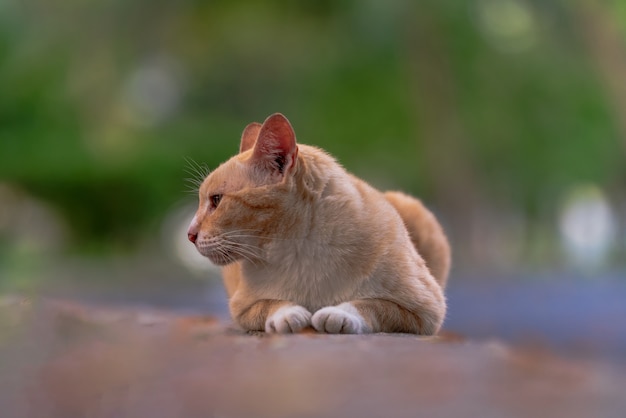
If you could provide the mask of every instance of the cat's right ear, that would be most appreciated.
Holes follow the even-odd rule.
[[[284,174],[290,171],[295,165],[298,153],[295,134],[291,125],[287,119],[281,113],[277,113],[270,116],[264,121],[255,144],[253,154],[253,161],[263,167],[272,171]]]
[[[240,149],[240,153],[252,148],[255,144],[262,126],[261,123],[253,122],[247,125],[242,134],[241,138]]]

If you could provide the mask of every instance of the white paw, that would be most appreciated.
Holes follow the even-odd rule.
[[[265,332],[270,333],[296,333],[311,325],[311,318],[312,314],[304,307],[295,305],[288,305],[280,308],[267,318],[265,325]]]
[[[312,326],[319,332],[323,332],[335,334],[341,333],[348,334],[358,334],[371,332],[371,330],[357,309],[351,303],[347,302],[336,306],[326,307],[321,309],[314,314],[312,318]]]

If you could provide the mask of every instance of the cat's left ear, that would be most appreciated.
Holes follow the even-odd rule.
[[[241,137],[240,148],[240,153],[241,153],[253,147],[257,139],[262,126],[261,124],[256,122],[251,122],[253,123],[248,124],[244,130]]]
[[[286,173],[294,167],[298,153],[298,148],[296,142],[295,132],[286,117],[279,113],[270,116],[264,121],[257,138],[253,153],[253,159],[268,169],[278,172],[282,174]]]

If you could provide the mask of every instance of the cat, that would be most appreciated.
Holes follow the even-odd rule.
[[[432,213],[418,200],[399,192],[382,193],[346,171],[334,158],[319,148],[298,144],[291,123],[279,113],[268,116],[263,124],[251,123],[243,130],[239,153],[222,164],[204,179],[199,189],[199,207],[189,227],[188,238],[202,255],[222,268],[232,318],[243,330],[273,333],[295,333],[310,327],[321,333],[350,333],[399,332],[426,335],[436,334],[442,325],[446,311],[444,291],[450,266],[450,247],[442,228]]]

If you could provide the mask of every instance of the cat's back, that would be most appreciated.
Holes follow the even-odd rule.
[[[313,197],[309,200],[300,203],[310,209],[312,215],[311,234],[312,241],[339,254],[352,253],[353,258],[364,264],[368,264],[361,255],[366,253],[368,260],[375,260],[388,253],[392,247],[403,247],[405,243],[410,243],[407,232],[400,215],[380,191],[346,170],[329,154],[319,148],[301,145],[304,163],[302,187],[312,185]]]
[[[374,240],[383,245],[395,246],[408,238],[417,252],[426,262],[433,275],[442,287],[445,287],[450,267],[451,251],[446,235],[435,216],[417,198],[398,192],[381,192],[363,180],[348,172],[331,156],[319,148],[302,145],[304,154],[309,161],[316,176],[326,181],[325,191],[321,197],[329,208],[328,214],[332,225],[348,233],[353,231],[364,240]],[[330,200],[334,203],[329,205]]]
[[[361,232],[376,228],[379,223],[387,224],[390,218],[394,218],[395,210],[388,203],[381,192],[348,171],[331,155],[322,149],[312,146],[300,145],[303,164],[301,187],[309,189],[314,195],[314,200],[310,202],[320,216],[325,215],[325,221],[333,223],[339,222],[338,228],[345,230],[351,226],[358,228]]]

